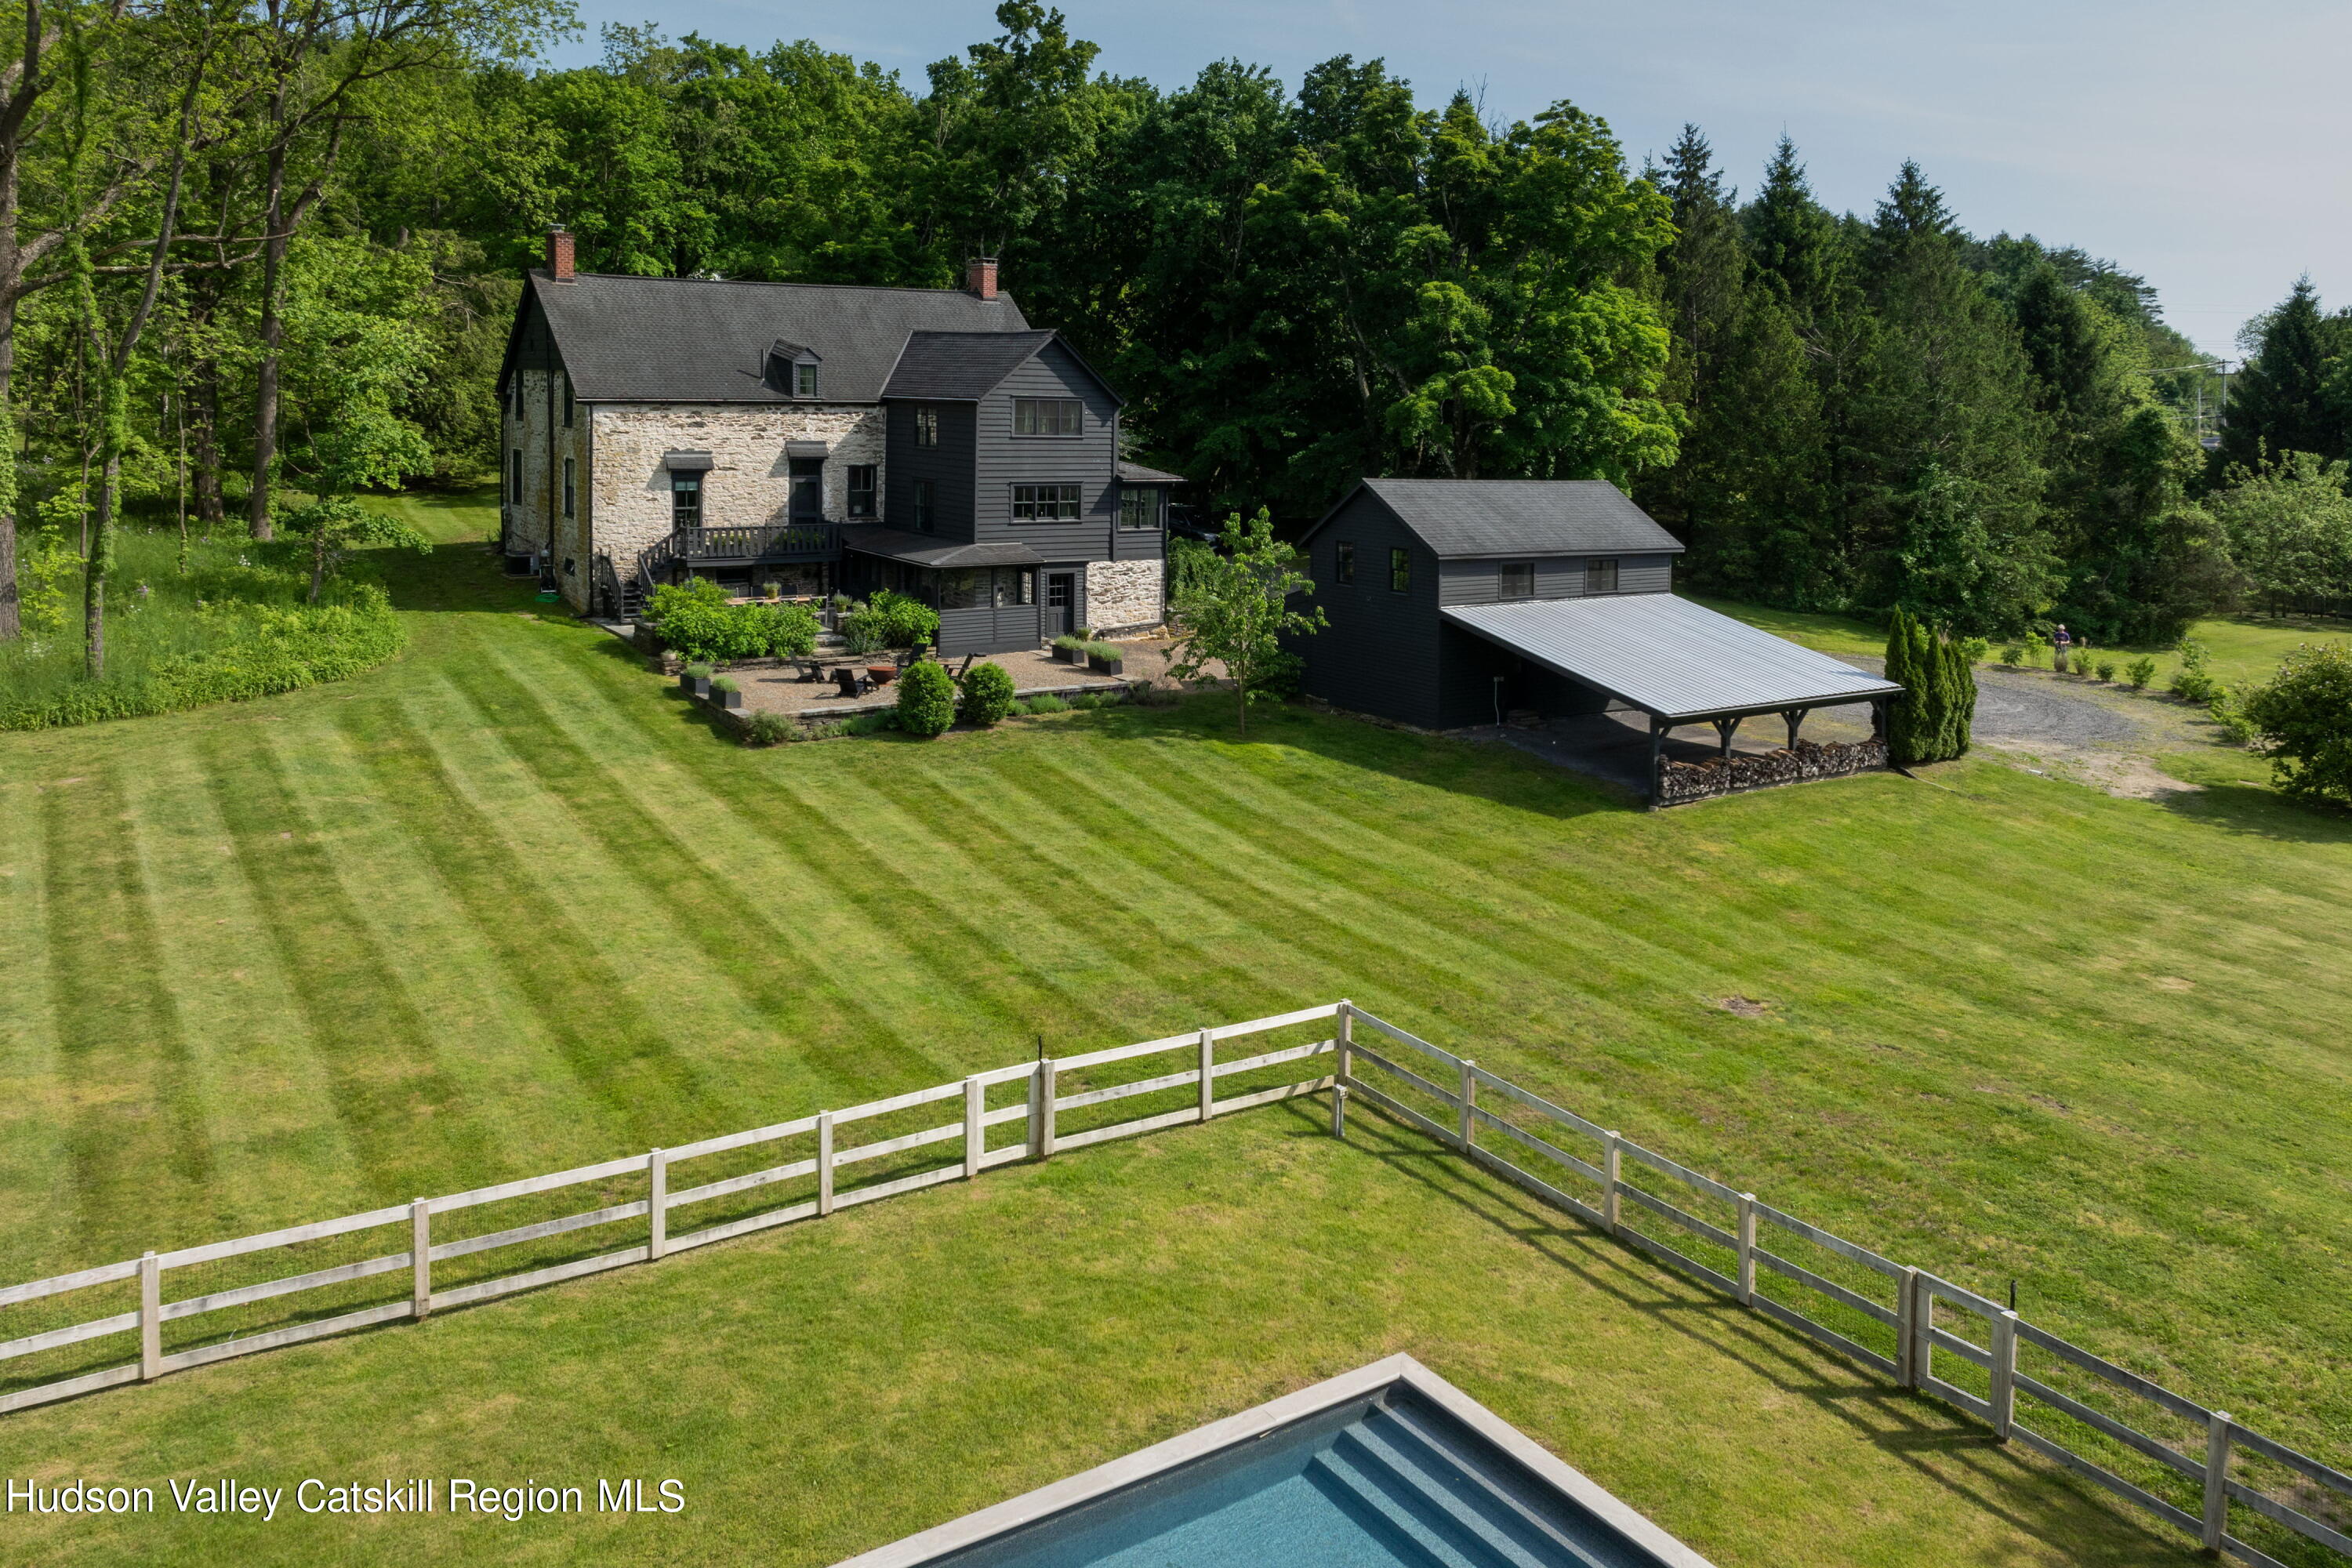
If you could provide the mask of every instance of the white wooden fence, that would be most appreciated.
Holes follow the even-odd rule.
[[[1350,1102],[1373,1106],[1528,1192],[1844,1357],[1983,1419],[2000,1440],[2017,1442],[2256,1568],[2288,1566],[2231,1532],[2231,1505],[2348,1557],[2352,1537],[2307,1510],[2346,1514],[2352,1478],[2034,1326],[1990,1299],[1824,1231],[1592,1123],[1344,1001],[1091,1053],[1000,1068],[949,1084],[670,1149],[0,1288],[0,1324],[80,1300],[128,1307],[0,1342],[0,1414],[302,1342],[431,1313],[670,1254],[1072,1149],[1328,1090],[1331,1131],[1344,1137]],[[336,1245],[371,1255],[164,1300],[164,1279],[287,1255],[310,1262]],[[468,1216],[583,1187],[625,1200],[454,1237]],[[1332,1035],[1221,1061],[1223,1042],[1325,1024]],[[1176,1105],[1139,1118],[1105,1121],[1086,1112],[1147,1095]],[[1683,1187],[1679,1205],[1628,1179],[1628,1163]],[[72,1363],[62,1376],[5,1378],[7,1362]],[[943,1102],[960,1102],[954,1121],[896,1131]],[[644,1237],[585,1251],[582,1243],[624,1225]],[[1645,1214],[1685,1233],[1673,1246],[1641,1228]],[[877,1122],[887,1135],[845,1144],[843,1129]],[[1438,1066],[1444,1083],[1403,1065],[1406,1051]],[[2125,1419],[2108,1408],[2126,1399],[2158,1414]],[[805,1156],[772,1163],[779,1143],[806,1143]],[[2179,1430],[2170,1443],[2142,1429],[2168,1418]],[[1019,1139],[991,1147],[992,1130],[1017,1123]],[[1297,1077],[1326,1055],[1337,1055],[1332,1073]],[[673,1173],[698,1161],[696,1184],[679,1187]],[[1242,1076],[1254,1083],[1221,1100],[1219,1087]],[[482,1273],[490,1253],[521,1265]],[[1402,1051],[1367,1045],[1359,1026]],[[2196,1507],[2168,1501],[2155,1488],[2169,1487]],[[403,1249],[377,1253],[388,1230]],[[1591,1159],[1560,1146],[1580,1139]]]

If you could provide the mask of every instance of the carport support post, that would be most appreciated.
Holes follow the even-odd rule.
[[[1741,721],[1740,717],[1735,716],[1728,718],[1719,718],[1712,721],[1719,734],[1719,755],[1727,759],[1730,756],[1733,738]]]
[[[1886,698],[1873,698],[1871,705],[1873,713],[1873,739],[1881,742],[1888,739]]]
[[[1661,803],[1663,789],[1662,765],[1663,762],[1662,745],[1665,726],[1662,719],[1654,713],[1651,717],[1650,781],[1651,788],[1649,804],[1650,809],[1656,809]]]
[[[1787,742],[1786,749],[1793,752],[1797,746],[1801,726],[1809,710],[1804,709],[1783,710],[1780,714],[1787,727]]]

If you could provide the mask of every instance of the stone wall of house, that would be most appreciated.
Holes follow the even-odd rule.
[[[848,467],[870,463],[879,470],[884,461],[884,414],[878,407],[814,405],[677,405],[616,404],[597,405],[593,416],[593,479],[590,487],[594,550],[611,556],[625,575],[639,552],[671,533],[671,479],[663,459],[672,450],[708,450],[715,466],[703,479],[702,521],[705,527],[751,526],[786,521],[792,487],[785,444],[796,440],[824,440],[829,448],[824,470],[824,517],[832,521],[846,521]]]
[[[1100,633],[1140,631],[1161,624],[1164,563],[1159,560],[1129,560],[1091,563],[1087,565],[1085,594],[1086,612],[1089,624]]]
[[[500,488],[507,544],[520,552],[549,550],[560,589],[575,609],[586,609],[592,586],[590,554],[591,524],[589,491],[590,413],[586,405],[575,405],[572,425],[567,427],[562,421],[562,372],[526,368],[519,372],[523,390],[522,418],[516,420],[510,402],[500,408]],[[574,463],[573,514],[563,515],[562,477],[566,458]],[[514,498],[512,455],[519,451],[522,458],[523,483],[520,500]]]

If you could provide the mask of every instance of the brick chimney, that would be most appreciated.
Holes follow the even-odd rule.
[[[972,258],[968,263],[967,289],[984,301],[998,298],[998,260],[992,257]]]
[[[564,228],[559,226],[550,228],[547,237],[547,268],[552,279],[559,282],[570,282],[575,279],[574,237]]]

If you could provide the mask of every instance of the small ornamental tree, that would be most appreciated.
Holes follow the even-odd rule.
[[[899,677],[896,710],[899,727],[911,734],[930,739],[945,731],[955,721],[956,689],[953,679],[942,665],[928,658],[911,666]]]
[[[1283,637],[1321,630],[1327,623],[1320,609],[1293,609],[1292,597],[1313,593],[1312,580],[1298,570],[1299,555],[1293,546],[1273,538],[1271,514],[1263,508],[1248,521],[1233,513],[1222,536],[1223,552],[1190,542],[1176,542],[1171,605],[1181,627],[1171,650],[1168,674],[1178,680],[1208,681],[1210,663],[1221,663],[1236,689],[1239,733],[1245,735],[1249,704],[1276,694],[1297,670],[1297,659],[1282,648]]]
[[[1013,677],[1001,665],[984,661],[975,665],[962,679],[959,716],[962,721],[980,727],[994,726],[1010,713],[1015,700],[1016,686]]]
[[[2304,645],[2288,656],[2273,679],[2248,695],[2242,706],[2242,717],[2253,733],[2256,749],[2272,761],[2274,777],[2283,792],[2305,801],[2352,805],[2352,647],[2337,645]]]
[[[311,573],[308,601],[317,605],[326,578],[337,574],[352,551],[364,545],[390,546],[429,554],[433,546],[418,531],[392,516],[365,508],[349,495],[332,495],[286,510],[278,520],[286,531],[310,543]]]

